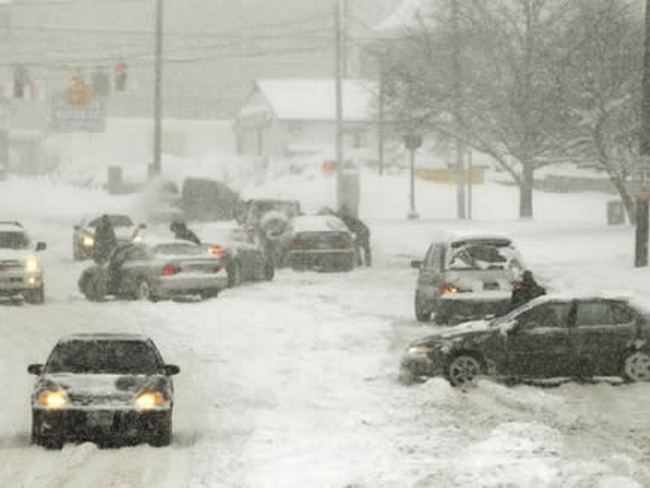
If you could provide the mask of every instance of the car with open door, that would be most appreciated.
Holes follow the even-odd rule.
[[[73,259],[78,260],[89,259],[93,257],[93,252],[95,244],[95,231],[101,219],[102,215],[93,215],[95,216],[85,217],[73,227]],[[128,215],[111,213],[107,214],[115,232],[118,244],[126,244],[132,241],[143,238],[145,226],[143,224],[136,226],[133,221]]]
[[[78,334],[62,338],[54,347],[44,364],[31,364],[27,372],[37,376],[31,396],[32,423],[31,438],[34,444],[59,450],[66,442],[95,442],[99,444],[141,443],[146,442],[158,447],[170,444],[172,433],[172,414],[174,405],[172,376],[179,373],[179,367],[165,363],[152,340],[145,336],[129,334]]]
[[[544,380],[558,378],[620,377],[627,381],[650,381],[650,326],[643,311],[622,298],[546,296],[536,299],[500,318],[465,323],[441,333],[428,336],[411,344],[402,358],[400,377],[406,383],[443,375],[453,386],[472,382],[478,377],[484,375],[506,380]]]
[[[430,320],[433,314],[437,324],[457,323],[468,320],[483,318],[490,315],[501,315],[509,310],[513,282],[517,279],[523,270],[522,257],[511,238],[490,232],[458,232],[452,231],[442,233],[431,242],[423,259],[411,262],[411,266],[418,270],[418,274],[414,302],[415,316],[418,321],[425,322]]]
[[[109,296],[153,301],[183,296],[199,296],[206,298],[215,296],[228,285],[228,277],[224,257],[212,253],[204,246],[181,240],[163,239],[165,240],[148,239],[118,247],[111,255],[107,263],[92,266],[84,270],[79,280],[79,289],[89,301],[100,301]]]
[[[37,255],[46,249],[46,243],[40,242],[33,244],[27,232],[19,222],[9,221],[0,223],[0,297],[7,297],[15,301],[25,301],[32,304],[42,304],[45,300],[44,277],[44,270],[42,262]]]

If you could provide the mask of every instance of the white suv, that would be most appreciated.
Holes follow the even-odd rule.
[[[29,303],[40,304],[44,302],[44,292],[43,269],[40,261],[35,254],[46,249],[45,242],[40,242],[33,248],[26,232],[21,224],[17,222],[0,222],[0,295],[14,299],[22,298]]]

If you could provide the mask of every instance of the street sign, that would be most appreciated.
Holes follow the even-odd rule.
[[[51,129],[56,132],[69,133],[79,132],[96,133],[106,132],[106,107],[103,98],[92,98],[87,105],[69,105],[67,98],[66,93],[61,93],[52,97]]]

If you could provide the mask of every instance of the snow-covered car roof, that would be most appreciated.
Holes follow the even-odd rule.
[[[62,338],[58,341],[58,344],[75,341],[86,341],[90,342],[105,341],[147,341],[151,339],[149,337],[141,334],[123,333],[79,333],[66,336]]]
[[[337,217],[329,215],[322,216],[303,216],[297,217],[292,220],[292,228],[294,233],[309,232],[349,232],[349,230],[342,220]]]
[[[12,232],[20,231],[24,231],[23,225],[16,221],[0,221],[0,231],[14,231]]]
[[[512,238],[506,234],[492,231],[478,230],[480,229],[465,230],[456,229],[452,230],[445,230],[434,237],[433,242],[454,242],[488,240],[504,240],[512,242]]]

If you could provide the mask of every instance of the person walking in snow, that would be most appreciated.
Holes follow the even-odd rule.
[[[344,205],[336,215],[343,221],[350,231],[355,237],[355,242],[357,250],[358,262],[359,265],[371,266],[372,262],[372,257],[370,243],[370,231],[366,224],[358,218],[354,216],[351,210],[348,206]]]
[[[184,221],[176,220],[171,223],[170,228],[176,239],[188,241],[197,244],[197,245],[202,243],[195,233],[189,229]]]
[[[546,290],[536,282],[531,271],[529,270],[525,270],[522,275],[521,279],[514,283],[511,298],[510,309],[512,310],[521,306],[538,297],[546,294]]]
[[[93,258],[96,263],[99,264],[106,262],[117,245],[117,240],[115,232],[109,216],[104,213],[100,219],[95,229],[95,241],[93,249]]]

